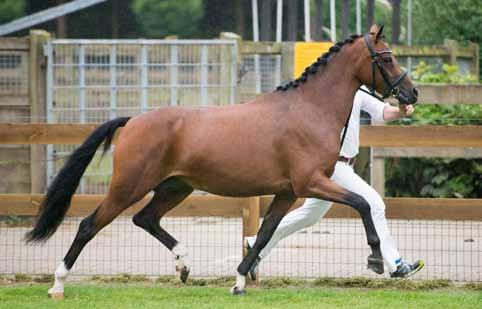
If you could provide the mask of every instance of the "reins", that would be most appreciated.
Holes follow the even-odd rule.
[[[341,141],[340,146],[340,151],[342,147],[346,136],[347,130],[349,125],[349,121],[351,117],[351,114],[353,109],[353,105],[352,103],[350,110],[350,111],[346,120],[344,127]]]

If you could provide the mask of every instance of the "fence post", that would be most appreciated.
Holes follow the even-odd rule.
[[[236,61],[236,66],[234,74],[226,75],[226,80],[230,80],[235,83],[234,88],[230,91],[233,91],[233,95],[230,103],[240,103],[240,90],[241,78],[240,74],[241,72],[242,58],[241,49],[242,41],[242,37],[235,33],[231,32],[221,32],[219,36],[220,39],[236,40],[236,59],[230,59],[229,63],[234,60]],[[234,76],[235,80],[231,80]],[[223,65],[222,68],[226,66],[227,65]]]
[[[28,83],[29,87],[29,97],[31,122],[46,122],[46,72],[46,64],[43,52],[43,46],[50,38],[50,34],[42,30],[31,30],[29,34],[29,79]],[[46,149],[45,145],[30,145],[30,165],[31,187],[31,193],[41,193],[45,192],[46,182],[45,168],[44,164],[46,161]]]
[[[471,42],[469,42],[469,47],[473,50],[472,63],[472,71],[471,73],[475,75],[477,79],[478,80],[479,80],[480,68],[479,49],[479,45],[475,43]]]
[[[449,53],[449,64],[452,65],[456,65],[457,63],[457,54],[458,42],[454,40],[446,39],[444,41],[444,45],[448,51]]]
[[[239,89],[240,79],[239,74],[241,66],[241,44],[243,40],[240,36],[235,33],[231,32],[221,32],[218,37],[223,40],[236,40],[236,59],[234,59],[234,50],[225,50],[225,48],[222,48],[221,57],[221,84],[227,81],[231,81],[232,85],[229,86],[228,90],[222,97],[221,104],[229,103],[230,104],[239,103]],[[232,72],[232,68],[231,64],[234,60],[236,64],[235,72]]]
[[[252,236],[256,235],[258,231],[259,227],[260,211],[260,197],[259,196],[255,197],[251,197],[247,198],[247,205],[243,208],[242,212],[243,240],[243,258],[247,252],[244,252],[244,241],[245,237]],[[259,276],[257,276],[257,281],[259,280]]]
[[[373,156],[373,149],[372,152],[372,165],[370,179],[371,177],[371,184],[374,189],[379,193],[381,197],[384,197],[385,191],[385,158],[383,157],[377,156]]]
[[[295,42],[282,42],[281,45],[281,58],[282,63],[281,78],[281,83],[285,82],[294,78],[294,48]]]

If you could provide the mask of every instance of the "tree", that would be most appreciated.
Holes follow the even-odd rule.
[[[191,36],[199,31],[199,23],[203,12],[201,0],[167,1],[169,0],[134,0],[132,3],[132,8],[135,14],[143,32],[147,37],[156,38],[161,38],[170,35],[177,35],[180,37],[187,37]]]
[[[460,41],[468,40],[473,42],[479,44],[479,59],[482,58],[482,33],[481,29],[482,21],[482,6],[479,0],[445,0],[441,1],[421,0],[414,0],[413,5],[413,38],[414,44],[439,44],[443,43],[444,39],[452,39]],[[482,61],[480,63],[482,69]]]
[[[348,37],[349,19],[349,14],[350,10],[349,5],[349,0],[343,0],[342,3],[341,18],[342,38],[344,38]]]
[[[287,40],[290,41],[296,41],[297,39],[298,25],[298,1],[294,0],[288,0],[287,6],[287,10],[286,12],[288,17],[287,26]]]
[[[314,40],[321,41],[323,38],[323,0],[315,0],[315,14],[314,21],[312,18],[313,26],[313,36]]]
[[[202,3],[202,7],[200,23],[197,27],[199,30],[194,33],[198,36],[196,37],[209,38],[217,37],[221,31],[236,31],[235,17],[238,15],[234,12],[237,7],[241,7],[241,9],[251,9],[250,5],[246,5],[238,4],[234,1],[216,0],[200,0]],[[186,1],[184,5],[192,1]]]
[[[234,17],[236,25],[235,26],[235,32],[243,37],[245,37],[247,32],[246,29],[246,20],[245,16],[246,16],[245,12],[245,8],[242,4],[246,2],[242,0],[235,0],[234,3]]]
[[[367,11],[367,30],[370,29],[371,26],[374,22],[375,1],[376,0],[367,0],[367,7],[366,5]]]
[[[260,40],[263,41],[272,41],[273,39],[273,23],[272,19],[273,13],[273,1],[271,0],[264,0],[259,4],[261,5],[260,12],[260,24]]]
[[[401,0],[391,0],[392,6],[392,43],[397,44],[399,43],[400,31],[400,4]]]
[[[11,21],[22,16],[24,14],[25,6],[25,1],[23,0],[2,0],[4,1],[0,1],[0,24],[6,23]]]
[[[57,19],[57,29],[56,33],[58,38],[66,38],[67,36],[67,15],[66,17],[65,15],[58,18]],[[57,5],[60,5],[64,3],[64,0],[57,0]]]

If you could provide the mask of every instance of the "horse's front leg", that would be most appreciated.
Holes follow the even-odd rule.
[[[231,293],[234,295],[245,295],[245,278],[250,268],[259,254],[270,240],[280,222],[289,209],[296,201],[296,197],[292,191],[285,192],[275,195],[275,196],[265,216],[262,224],[257,236],[255,243],[249,252],[249,254],[244,257],[237,270],[238,272],[235,285],[231,289]]]
[[[345,204],[355,209],[360,214],[365,230],[367,237],[367,241],[372,250],[372,254],[368,257],[369,267],[375,270],[379,273],[383,273],[383,259],[380,247],[380,240],[375,227],[371,212],[370,206],[366,199],[360,195],[346,189],[335,183],[330,179],[321,175],[313,177],[307,187],[303,188],[301,192],[295,192],[302,197],[311,197],[330,201]]]

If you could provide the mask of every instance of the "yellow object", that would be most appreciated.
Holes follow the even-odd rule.
[[[297,78],[304,72],[305,68],[311,65],[319,57],[330,48],[334,44],[331,42],[296,42],[294,49],[294,74],[293,78]]]

